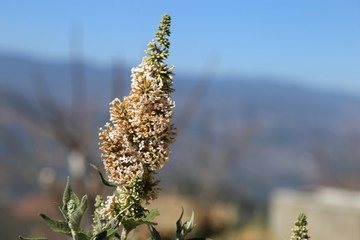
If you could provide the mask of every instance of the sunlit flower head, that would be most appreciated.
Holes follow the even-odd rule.
[[[109,180],[117,185],[121,194],[128,194],[130,184],[134,184],[134,178],[141,188],[137,188],[141,193],[141,200],[152,200],[156,198],[158,189],[157,185],[159,181],[154,178],[156,171],[164,166],[169,159],[171,153],[169,147],[176,137],[175,128],[172,120],[175,103],[171,100],[173,67],[167,67],[165,60],[168,55],[169,42],[167,37],[169,36],[170,19],[170,15],[164,15],[155,37],[156,41],[152,41],[148,44],[149,48],[145,52],[148,54],[143,59],[140,65],[132,69],[132,81],[130,94],[121,100],[117,98],[110,103],[110,122],[100,129],[99,135],[103,161]],[[106,203],[109,210],[118,204],[122,204],[120,199],[109,198]]]

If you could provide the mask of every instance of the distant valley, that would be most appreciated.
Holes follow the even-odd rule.
[[[298,187],[317,184],[341,184],[329,181],[329,172],[339,177],[349,176],[359,171],[357,143],[360,143],[360,98],[342,93],[327,92],[267,79],[245,78],[238,76],[217,76],[215,80],[200,80],[202,76],[179,73],[175,77],[175,88],[174,99],[177,105],[175,120],[179,128],[178,140],[173,147],[173,158],[161,173],[164,187],[184,189],[189,192],[198,191],[208,194],[209,188],[216,188],[215,194],[223,195],[223,191],[248,199],[266,199],[271,190],[280,187]],[[0,54],[0,163],[4,172],[0,175],[1,183],[0,187],[4,198],[11,199],[14,195],[19,196],[36,187],[36,177],[28,175],[23,169],[15,173],[19,167],[29,167],[29,171],[36,174],[37,169],[49,164],[59,171],[60,176],[68,174],[65,160],[63,166],[47,158],[50,154],[38,151],[55,151],[59,153],[53,160],[66,159],[67,153],[66,147],[58,146],[58,142],[45,134],[34,137],[26,118],[42,121],[46,114],[38,103],[41,92],[49,96],[63,109],[71,109],[76,103],[76,99],[80,99],[82,106],[91,111],[93,131],[88,132],[91,155],[100,162],[97,149],[97,129],[107,121],[108,103],[114,96],[128,95],[130,84],[130,66],[115,66],[103,67],[81,62],[68,63],[64,62],[49,62],[19,55]],[[177,186],[176,181],[181,181],[185,186]],[[349,178],[349,183],[340,183],[352,187]],[[9,185],[18,187],[15,192]],[[22,124],[21,128],[17,128],[18,121]],[[27,116],[20,120],[17,116]]]

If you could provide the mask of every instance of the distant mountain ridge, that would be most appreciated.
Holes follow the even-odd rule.
[[[222,161],[232,163],[230,167],[224,168],[230,177],[220,180],[237,185],[236,192],[253,197],[266,197],[270,190],[276,187],[307,184],[319,181],[321,169],[317,165],[312,150],[319,142],[327,151],[344,143],[344,138],[360,117],[360,98],[340,93],[322,91],[300,86],[267,79],[251,79],[238,76],[218,76],[215,81],[197,82],[200,77],[179,73],[175,77],[175,89],[174,98],[177,105],[175,120],[180,125],[178,141],[174,144],[172,161],[161,176],[171,182],[185,177],[181,174],[187,172],[187,179],[196,179],[200,171],[215,171],[212,167],[220,169]],[[42,83],[46,82],[51,93],[61,102],[72,104],[71,100],[73,87],[72,76],[83,78],[85,82],[84,86],[87,98],[87,104],[98,104],[106,113],[109,100],[116,96],[128,95],[130,83],[130,66],[101,67],[83,62],[68,63],[64,62],[49,62],[29,57],[0,53],[0,110],[4,115],[4,110],[22,106],[21,100],[25,105],[35,103],[35,82],[41,79]],[[201,155],[208,166],[201,169],[188,167],[197,163]],[[0,134],[10,134],[6,126],[0,126]],[[357,136],[354,129],[353,135],[346,142]],[[169,172],[176,168],[178,173]],[[3,143],[8,139],[2,138]]]

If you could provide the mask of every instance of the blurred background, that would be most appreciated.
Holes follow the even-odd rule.
[[[147,44],[153,37],[162,15],[168,12],[172,18],[172,29],[169,65],[175,65],[175,92],[173,97],[177,105],[174,120],[178,128],[178,137],[172,148],[172,159],[159,173],[163,190],[158,200],[149,207],[160,207],[159,228],[165,239],[173,239],[175,224],[183,206],[187,217],[195,210],[198,235],[210,236],[216,239],[239,239],[248,240],[275,239],[277,227],[272,227],[281,214],[277,212],[281,205],[279,190],[284,188],[309,193],[324,187],[343,190],[332,192],[327,199],[360,190],[360,32],[360,2],[356,0],[312,0],[170,1],[95,1],[43,0],[39,1],[0,1],[0,177],[0,239],[17,239],[18,234],[31,237],[43,236],[52,239],[64,239],[62,235],[50,232],[37,214],[42,212],[52,217],[60,217],[54,202],[60,202],[67,175],[71,176],[75,191],[80,195],[87,193],[92,199],[98,194],[109,194],[109,190],[102,187],[96,174],[89,166],[90,162],[102,168],[98,147],[98,129],[108,121],[108,104],[113,98],[128,95],[130,88],[130,69],[140,63]],[[300,211],[306,209],[301,201],[295,201]],[[286,220],[291,226],[295,216],[289,216]],[[91,216],[85,218],[85,225],[90,223]],[[144,232],[141,228],[136,236],[143,236]],[[290,230],[287,226],[285,232],[290,238]]]

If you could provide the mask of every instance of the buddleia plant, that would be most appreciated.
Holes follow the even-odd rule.
[[[110,103],[110,122],[100,129],[100,141],[103,163],[111,185],[116,187],[114,194],[108,197],[100,207],[98,211],[109,220],[116,224],[120,223],[125,229],[125,235],[138,225],[144,223],[150,224],[153,216],[157,215],[156,209],[151,212],[142,205],[156,199],[159,190],[158,185],[159,181],[155,177],[156,173],[169,159],[171,153],[169,147],[175,138],[175,128],[172,120],[175,103],[171,100],[173,67],[168,67],[165,61],[169,54],[170,16],[166,14],[162,19],[154,40],[149,43],[146,52],[147,56],[143,58],[141,64],[132,69],[132,81],[130,94],[121,100],[117,98]]]
[[[309,240],[310,238],[309,234],[308,233],[308,224],[306,215],[303,213],[301,213],[298,217],[294,224],[294,226],[292,230],[292,235],[290,239],[291,240]]]
[[[157,198],[159,190],[156,174],[169,160],[171,153],[169,146],[175,141],[176,129],[172,121],[175,104],[171,97],[173,81],[173,67],[169,67],[165,62],[169,55],[170,40],[169,42],[171,17],[166,13],[162,18],[154,39],[148,45],[146,55],[138,66],[132,69],[131,92],[121,100],[116,97],[110,104],[110,119],[100,131],[99,136],[102,162],[107,176],[103,175],[98,167],[92,166],[99,173],[101,181],[107,186],[115,188],[113,194],[105,198],[97,196],[95,202],[95,210],[93,214],[92,232],[85,232],[80,226],[81,219],[86,209],[87,203],[87,197],[79,198],[72,192],[69,179],[64,194],[63,206],[60,208],[65,220],[55,220],[43,215],[41,215],[49,226],[55,231],[65,234],[76,240],[127,240],[130,232],[138,226],[143,224],[147,224],[153,240],[161,240],[160,234],[156,229],[154,219],[159,213],[157,209],[149,210],[146,205]],[[194,215],[186,222],[182,223],[183,211],[176,224],[176,232],[174,236],[179,240],[186,240],[188,235],[194,228]],[[19,237],[25,240],[31,239]],[[200,240],[204,238],[192,238]]]

